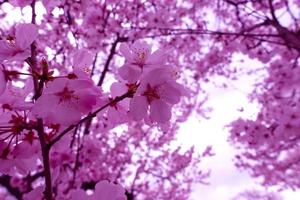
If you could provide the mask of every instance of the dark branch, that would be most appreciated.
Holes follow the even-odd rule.
[[[127,41],[127,38],[125,38],[117,36],[117,38],[112,45],[110,51],[108,58],[109,59],[107,59],[102,72],[98,83],[97,85],[100,86],[102,85],[107,72],[108,72],[109,68],[109,66],[111,62],[116,51],[117,44],[120,42],[124,42]]]
[[[86,121],[91,119],[97,115],[97,113],[98,113],[106,108],[119,102],[128,97],[132,97],[132,96],[135,91],[128,91],[128,92],[122,95],[117,97],[111,101],[99,108],[95,111],[89,114],[85,117],[81,119],[78,123],[70,125],[70,126],[63,131],[56,137],[51,141],[47,145],[49,149],[57,142],[66,134],[73,129],[78,125]]]
[[[12,186],[11,186],[10,182],[11,178],[9,175],[3,175],[1,176],[0,177],[0,185],[1,185],[6,188],[8,192],[12,195],[18,200],[22,200],[22,194],[20,190],[19,189]]]

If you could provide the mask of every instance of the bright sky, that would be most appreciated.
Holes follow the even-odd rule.
[[[186,123],[182,127],[180,131],[179,140],[184,146],[194,145],[200,152],[204,150],[206,146],[211,145],[213,146],[213,151],[217,154],[213,157],[205,159],[202,165],[207,169],[211,169],[211,175],[208,179],[209,185],[195,185],[192,197],[193,200],[229,200],[234,197],[239,193],[248,190],[255,189],[264,190],[264,188],[260,187],[257,180],[252,179],[247,172],[238,170],[234,165],[232,161],[235,151],[235,149],[227,143],[228,130],[224,127],[239,117],[248,118],[256,117],[257,107],[254,103],[250,104],[246,96],[252,89],[252,85],[254,82],[254,77],[242,76],[239,80],[229,83],[229,87],[226,89],[214,86],[210,84],[206,87],[209,92],[210,98],[204,106],[212,107],[214,110],[209,114],[210,118],[209,120],[202,119],[196,117],[192,118]],[[300,200],[300,192],[293,192],[289,190],[282,193],[281,194],[284,200]],[[245,63],[250,63],[255,64],[256,67],[260,65],[249,61]],[[245,112],[239,112],[239,109],[243,107]]]

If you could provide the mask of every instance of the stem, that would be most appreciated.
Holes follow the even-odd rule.
[[[108,58],[109,59],[107,59],[102,72],[98,83],[97,85],[100,86],[102,85],[106,74],[108,72],[110,63],[111,62],[116,51],[117,44],[120,42],[124,42],[127,41],[127,38],[125,38],[117,36],[117,37],[113,44],[112,44]]]
[[[1,175],[0,178],[0,185],[6,188],[6,190],[18,200],[22,200],[22,192],[17,188],[12,186],[11,183],[11,176],[7,175]]]
[[[42,119],[38,119],[38,125],[37,129],[40,142],[42,151],[43,162],[44,170],[45,183],[46,187],[45,186],[44,196],[46,200],[53,200],[52,193],[52,189],[51,172],[49,159],[49,155],[50,149],[45,140],[44,136],[44,132],[43,123]]]
[[[37,130],[40,143],[42,152],[43,164],[44,169],[45,185],[44,198],[47,200],[53,200],[52,191],[51,171],[50,166],[49,158],[50,148],[47,144],[44,137],[44,127],[42,119],[37,119]],[[37,68],[37,59],[36,61],[37,51],[36,44],[34,41],[31,45],[31,58],[30,60],[32,72],[35,72]],[[33,75],[34,89],[34,100],[36,100],[40,97],[43,86],[43,82],[41,81],[39,82],[37,78]],[[33,0],[31,4],[32,12],[32,17],[31,22],[32,24],[36,24],[36,18],[35,5],[36,1],[34,0]]]
[[[73,124],[68,127],[63,131],[56,137],[48,143],[48,147],[49,149],[65,135],[74,128],[78,125],[86,121],[91,119],[97,115],[97,113],[98,113],[109,106],[110,106],[121,101],[122,100],[128,97],[132,97],[132,96],[135,91],[128,91],[128,92],[122,95],[123,96],[118,96],[114,99],[106,104],[99,108],[95,111],[89,114],[85,117],[83,118],[75,124]]]

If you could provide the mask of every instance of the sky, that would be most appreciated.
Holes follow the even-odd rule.
[[[211,170],[211,176],[206,180],[211,184],[207,185],[200,184],[194,186],[194,191],[192,195],[192,200],[230,200],[239,193],[244,191],[253,189],[264,190],[259,184],[259,180],[254,180],[246,171],[242,171],[236,168],[232,160],[237,151],[228,143],[227,139],[229,135],[228,130],[225,126],[239,117],[248,118],[254,118],[258,110],[257,104],[249,102],[247,96],[251,91],[255,82],[255,77],[245,75],[234,81],[224,81],[229,86],[225,89],[212,84],[206,84],[206,89],[209,93],[209,99],[203,107],[212,107],[213,111],[207,115],[211,117],[208,120],[195,116],[191,118],[181,127],[178,139],[184,146],[194,145],[198,149],[201,154],[207,145],[213,145],[213,151],[216,155],[210,158],[204,159],[203,168]],[[300,192],[295,192],[288,190],[280,193],[284,200],[300,200]],[[243,64],[259,67],[260,64],[249,60]],[[221,86],[224,80],[218,77],[214,80]],[[276,191],[275,187],[268,191]],[[243,113],[239,110],[243,108]]]

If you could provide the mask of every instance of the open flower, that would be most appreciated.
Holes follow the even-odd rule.
[[[123,56],[124,56],[126,60],[124,65],[119,69],[119,73],[122,78],[130,82],[134,82],[138,80],[143,72],[148,70],[154,67],[161,67],[165,65],[166,59],[165,53],[164,53],[160,50],[154,51],[156,52],[151,53],[151,48],[148,44],[144,42],[136,41],[135,44],[134,42],[130,48],[126,43],[122,43],[120,47],[120,51]]]
[[[183,96],[183,91],[182,86],[177,83],[172,77],[169,70],[162,68],[157,69],[153,70],[143,77],[143,79],[136,93],[130,103],[130,112],[135,120],[147,119],[148,115],[146,114],[149,113],[150,120],[161,124],[166,123],[170,120],[171,116],[171,107],[180,101],[180,97]],[[149,106],[149,111],[147,110]]]
[[[111,183],[105,180],[99,182],[95,185],[95,189],[93,194],[91,195],[87,195],[87,192],[80,188],[77,189],[72,191],[70,196],[71,196],[70,200],[126,200],[127,198],[125,194],[125,190],[122,186]]]
[[[127,198],[125,195],[125,189],[118,185],[111,183],[110,183],[107,181],[101,181],[97,183],[95,187],[95,192],[92,197],[91,200],[126,200]]]
[[[125,123],[127,120],[128,122],[128,115],[129,99],[127,98],[119,102],[117,102],[108,107],[107,112],[107,119],[110,125],[114,126],[118,124]],[[110,101],[118,96],[120,96],[127,92],[129,88],[129,86],[123,83],[113,83],[110,88],[111,96],[109,99],[109,101]]]
[[[81,78],[91,77],[90,76],[91,70],[90,66],[92,65],[93,61],[93,54],[89,51],[86,49],[81,49],[76,51],[73,57],[73,70],[76,75]]]
[[[0,40],[0,63],[6,60],[22,61],[29,57],[30,57],[31,52],[30,51],[30,46],[36,39],[38,35],[38,31],[37,27],[33,24],[19,24],[16,28],[15,33],[15,37],[10,37],[5,40]]]
[[[76,122],[80,120],[81,116],[90,112],[97,103],[97,99],[100,94],[91,81],[80,79],[71,80],[67,79],[55,79],[53,82],[49,83],[43,94],[36,102],[33,107],[32,112],[36,117],[45,119],[46,122],[54,124],[69,125]]]

